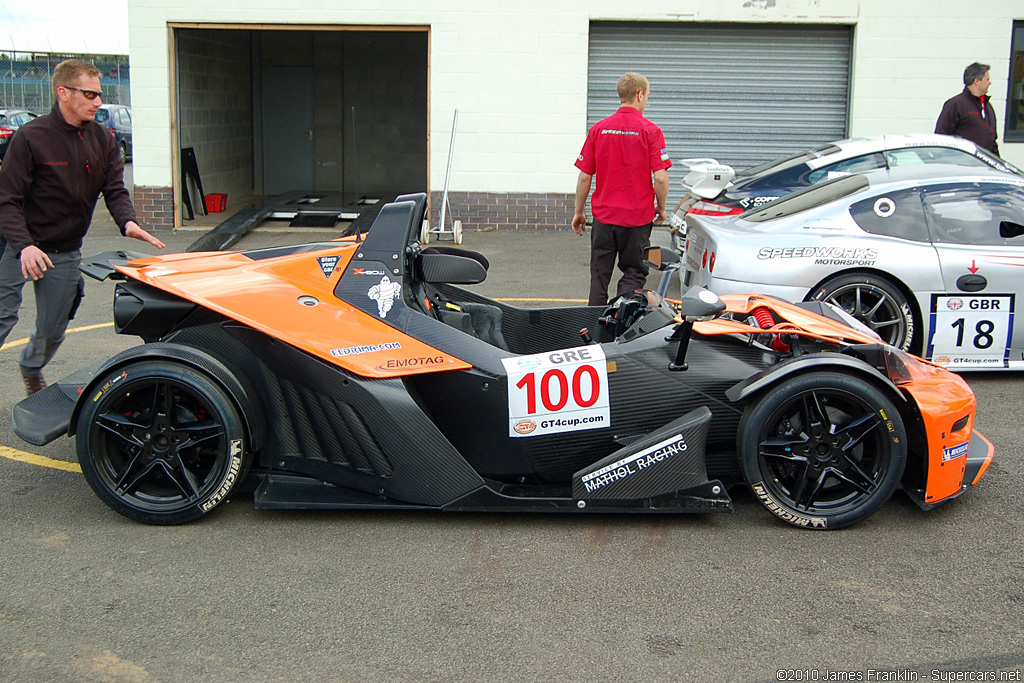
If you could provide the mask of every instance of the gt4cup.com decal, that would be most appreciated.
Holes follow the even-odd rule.
[[[603,348],[596,344],[557,351],[502,359],[508,378],[509,437],[522,437],[610,427],[607,363]]]

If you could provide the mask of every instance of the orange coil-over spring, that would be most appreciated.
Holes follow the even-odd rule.
[[[776,323],[775,319],[771,312],[768,308],[762,306],[752,310],[751,314],[762,329],[768,329],[774,327]],[[788,352],[791,346],[783,340],[780,334],[773,334],[771,346],[773,350],[782,353]]]

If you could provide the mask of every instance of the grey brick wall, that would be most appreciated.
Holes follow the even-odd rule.
[[[174,229],[173,212],[173,189],[168,187],[149,187],[135,186],[134,191],[134,204],[140,224],[147,230]]]
[[[574,198],[573,194],[553,193],[449,192],[449,206],[445,229],[450,229],[453,220],[460,220],[464,230],[496,229],[501,230],[546,230],[571,229]],[[436,191],[431,193],[431,226],[435,227],[439,225],[442,192]]]

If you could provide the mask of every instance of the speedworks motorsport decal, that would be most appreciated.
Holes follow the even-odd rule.
[[[608,485],[628,478],[651,467],[659,464],[687,451],[688,446],[682,434],[676,434],[654,445],[594,471],[582,476],[580,480],[589,494]]]
[[[758,252],[757,258],[761,260],[799,258],[813,258],[816,265],[840,265],[844,266],[859,265],[873,265],[878,257],[878,250],[874,248],[850,247],[789,247],[785,248],[773,247],[763,247]]]
[[[598,345],[588,345],[570,349],[501,359],[508,377],[509,437],[527,437],[610,427],[607,363],[603,348]]]

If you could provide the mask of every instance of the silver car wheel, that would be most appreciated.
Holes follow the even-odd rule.
[[[907,300],[896,286],[881,278],[865,275],[847,275],[827,282],[809,298],[838,306],[876,332],[885,342],[902,350],[910,350],[913,342],[915,329],[913,312]]]

